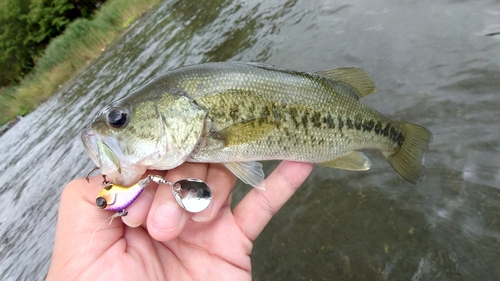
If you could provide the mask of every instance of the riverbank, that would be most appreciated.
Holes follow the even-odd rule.
[[[18,116],[13,119],[12,119],[6,123],[0,126],[0,137],[7,131],[20,121],[23,118],[20,116]]]
[[[96,57],[111,43],[133,22],[140,16],[162,1],[160,0],[108,0],[96,13],[91,20],[79,19],[70,24],[63,34],[53,39],[47,48],[44,54],[36,64],[35,72],[25,77],[18,85],[0,89],[0,126],[8,123],[20,116],[26,115],[46,100],[83,69],[90,61]]]

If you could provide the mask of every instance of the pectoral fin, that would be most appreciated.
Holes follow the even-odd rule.
[[[253,142],[261,139],[269,135],[276,127],[275,123],[271,122],[266,116],[261,118],[257,118],[240,122],[230,126],[218,132],[218,135],[225,140],[225,146],[232,146],[244,144]]]
[[[371,161],[367,156],[360,152],[354,151],[335,159],[325,162],[319,163],[320,165],[332,168],[348,170],[357,171],[362,171],[370,169],[371,165]]]
[[[227,168],[241,180],[245,183],[251,185],[256,188],[261,190],[265,190],[264,179],[265,175],[262,169],[262,164],[258,162],[234,162],[230,163],[223,163]]]

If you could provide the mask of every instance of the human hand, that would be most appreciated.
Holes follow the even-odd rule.
[[[62,193],[53,253],[47,280],[243,280],[251,280],[251,263],[250,256],[254,241],[274,215],[294,193],[311,172],[313,164],[283,161],[268,177],[265,181],[266,190],[252,189],[231,212],[230,206],[231,192],[236,181],[236,177],[221,164],[201,164],[187,163],[166,173],[163,177],[172,182],[185,178],[197,178],[205,181],[212,188],[213,200],[207,209],[197,214],[190,213],[182,209],[175,200],[170,186],[150,184],[139,198],[127,209],[129,213],[122,220],[116,219],[110,224],[104,222],[112,214],[95,208],[95,196],[101,188],[102,177],[98,176],[90,178],[90,184],[83,179],[74,180],[67,185]],[[158,175],[158,170],[150,172]]]

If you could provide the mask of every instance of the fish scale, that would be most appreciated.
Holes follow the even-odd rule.
[[[278,111],[279,119],[274,118],[275,114],[264,115],[277,124],[275,129],[266,138],[243,145],[227,147],[221,150],[216,150],[211,147],[207,147],[192,156],[191,161],[201,162],[214,161],[244,161],[239,157],[243,157],[246,161],[275,159],[279,157],[289,160],[312,162],[324,162],[343,155],[349,151],[361,148],[371,148],[386,149],[391,144],[383,137],[379,138],[384,141],[375,142],[374,139],[380,136],[375,134],[365,134],[361,127],[358,131],[353,125],[343,125],[342,130],[340,124],[350,123],[348,117],[341,118],[333,113],[323,113],[310,107],[284,104],[278,106],[269,100],[270,106],[264,106],[265,110],[256,110],[254,115],[251,111],[239,112],[239,118],[234,119],[227,115],[227,111],[220,113],[222,118],[213,117],[212,122],[218,125],[213,129],[220,130],[237,122],[262,116],[260,112]],[[315,155],[304,152],[305,148],[314,148]],[[202,103],[201,106],[207,106],[208,111],[212,113],[212,104]],[[311,120],[314,115],[318,116],[316,123]],[[246,151],[245,156],[235,151]],[[215,115],[220,116],[218,111]],[[214,106],[218,102],[214,101]]]
[[[420,126],[392,119],[361,103],[358,99],[375,91],[374,81],[366,71],[355,68],[340,68],[310,73],[288,70],[266,64],[236,62],[202,64],[184,67],[167,72],[105,109],[82,135],[87,151],[98,167],[106,171],[113,180],[126,185],[134,183],[146,169],[171,169],[185,162],[223,163],[242,180],[255,186],[263,179],[261,169],[252,161],[271,160],[288,160],[314,163],[330,167],[351,170],[367,170],[371,164],[370,160],[357,149],[369,148],[381,150],[396,171],[411,183],[419,182],[424,174],[423,157],[432,136],[428,130]]]
[[[285,159],[312,162],[321,162],[330,160],[342,155],[351,150],[368,147],[373,138],[363,132],[361,127],[355,128],[352,120],[361,118],[359,111],[368,112],[364,115],[374,115],[378,120],[382,119],[384,124],[395,122],[374,112],[359,102],[353,102],[353,97],[348,95],[336,97],[332,94],[315,95],[311,93],[312,98],[305,104],[285,102],[283,97],[289,96],[286,91],[303,88],[308,89],[308,93],[324,90],[323,84],[316,78],[311,82],[302,76],[295,74],[280,74],[278,79],[286,82],[279,85],[270,79],[264,79],[261,83],[269,86],[252,91],[241,85],[244,90],[229,90],[237,87],[241,79],[220,79],[219,83],[228,83],[217,89],[227,91],[202,96],[194,100],[209,111],[208,116],[212,118],[214,130],[221,130],[241,121],[263,117],[267,117],[276,124],[276,129],[265,138],[245,145],[225,148],[221,151],[209,147],[191,156],[190,161],[244,161],[240,157],[250,160],[267,160],[279,157]],[[371,148],[386,149],[390,144],[386,142],[372,142]],[[303,152],[305,146],[314,146],[316,155],[312,156]],[[235,151],[245,150],[249,155],[243,155]],[[238,111],[226,110],[236,107]],[[301,87],[293,87],[293,85],[306,85]],[[333,91],[333,87],[328,90]],[[335,107],[330,106],[335,103]]]

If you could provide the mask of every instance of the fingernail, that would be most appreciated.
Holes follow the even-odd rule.
[[[208,219],[208,217],[204,216],[194,216],[190,218],[194,221],[200,222],[207,221]]]
[[[124,223],[128,226],[132,228],[135,228],[141,225],[141,223],[135,222],[130,221],[127,216],[123,216],[122,219],[123,223]]]
[[[153,218],[153,225],[158,231],[165,232],[170,232],[176,230],[180,223],[182,216],[182,211],[178,205],[173,205],[169,203],[163,203],[157,207],[154,213]]]

